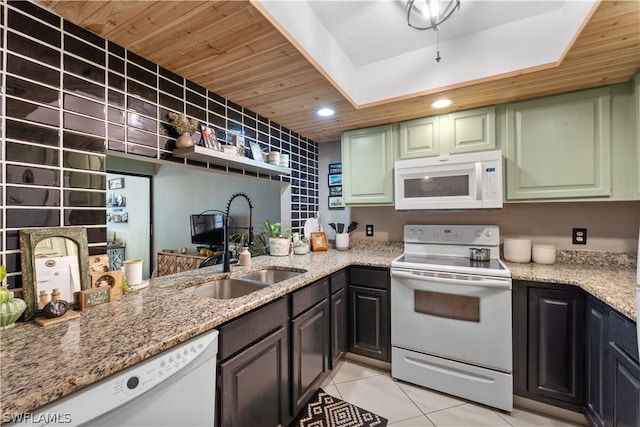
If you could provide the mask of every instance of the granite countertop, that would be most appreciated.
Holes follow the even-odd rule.
[[[371,246],[363,245],[348,251],[329,251],[282,257],[265,256],[254,258],[250,267],[231,266],[231,273],[222,273],[221,265],[150,279],[148,288],[126,294],[111,302],[80,313],[81,318],[44,328],[33,322],[19,323],[16,327],[0,332],[0,352],[1,368],[0,403],[1,421],[7,419],[7,415],[29,412],[148,358],[303,286],[350,265],[390,267],[391,261],[402,253],[402,244],[380,244]],[[575,284],[583,288],[630,318],[635,320],[635,267],[592,267],[569,264],[544,265],[507,263],[515,279]],[[298,276],[270,286],[245,296],[229,300],[219,300],[184,294],[180,289],[217,278],[238,276],[265,266],[308,270]]]

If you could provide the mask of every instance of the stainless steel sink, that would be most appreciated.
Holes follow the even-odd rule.
[[[277,283],[297,276],[305,272],[305,270],[276,269],[275,269],[261,269],[238,277],[243,280],[249,280],[269,285]]]
[[[193,295],[218,299],[231,299],[240,297],[262,289],[269,285],[264,283],[260,283],[253,281],[241,280],[233,278],[226,279],[219,279],[183,289],[182,292],[189,293]]]

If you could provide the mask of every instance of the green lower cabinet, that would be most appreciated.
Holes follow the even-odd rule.
[[[342,137],[342,185],[344,202],[348,205],[390,205],[394,204],[393,175],[396,147],[394,126],[388,125],[343,132]]]
[[[508,104],[506,108],[506,200],[586,198],[606,198],[611,195],[611,99],[609,87],[527,101]]]

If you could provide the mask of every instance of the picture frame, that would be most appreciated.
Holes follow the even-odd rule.
[[[113,179],[108,180],[108,189],[110,190],[121,189],[125,188],[124,178],[117,178]]]
[[[259,162],[264,162],[262,154],[262,151],[259,145],[256,141],[249,141],[249,144],[252,157],[253,160]]]
[[[329,196],[328,199],[328,208],[331,209],[341,209],[345,208],[345,206],[344,201],[342,196]]]
[[[326,234],[323,232],[310,232],[311,235],[310,239],[311,243],[311,250],[314,252],[323,251],[327,251],[328,247],[327,243]]]
[[[108,286],[101,286],[103,287],[88,289],[77,292],[79,309],[82,311],[95,306],[110,302],[111,300],[111,288]]]
[[[329,196],[342,196],[342,186],[340,185],[337,185],[333,186],[329,186]]]
[[[234,134],[232,138],[232,144],[236,147],[237,151],[237,155],[242,156],[246,155],[245,154],[245,149],[246,145],[245,141],[245,137],[241,135]]]
[[[200,126],[201,128],[202,140],[205,147],[206,148],[214,149],[220,151],[221,149],[220,144],[218,140],[214,130],[210,127],[201,124]]]
[[[104,287],[110,287],[110,297],[112,298],[120,296],[123,294],[123,270],[114,270],[100,273],[91,273],[91,277],[92,287],[96,289]]]
[[[328,169],[329,167],[329,174],[341,174],[342,170],[342,163],[330,163]]]
[[[329,174],[328,177],[328,185],[331,186],[341,186],[342,184],[342,174]]]

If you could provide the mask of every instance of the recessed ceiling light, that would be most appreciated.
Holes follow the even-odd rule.
[[[431,106],[434,108],[444,108],[451,105],[452,104],[452,100],[448,99],[441,99],[432,103]]]
[[[327,117],[334,115],[335,111],[333,109],[329,108],[322,108],[317,111],[318,116]]]

